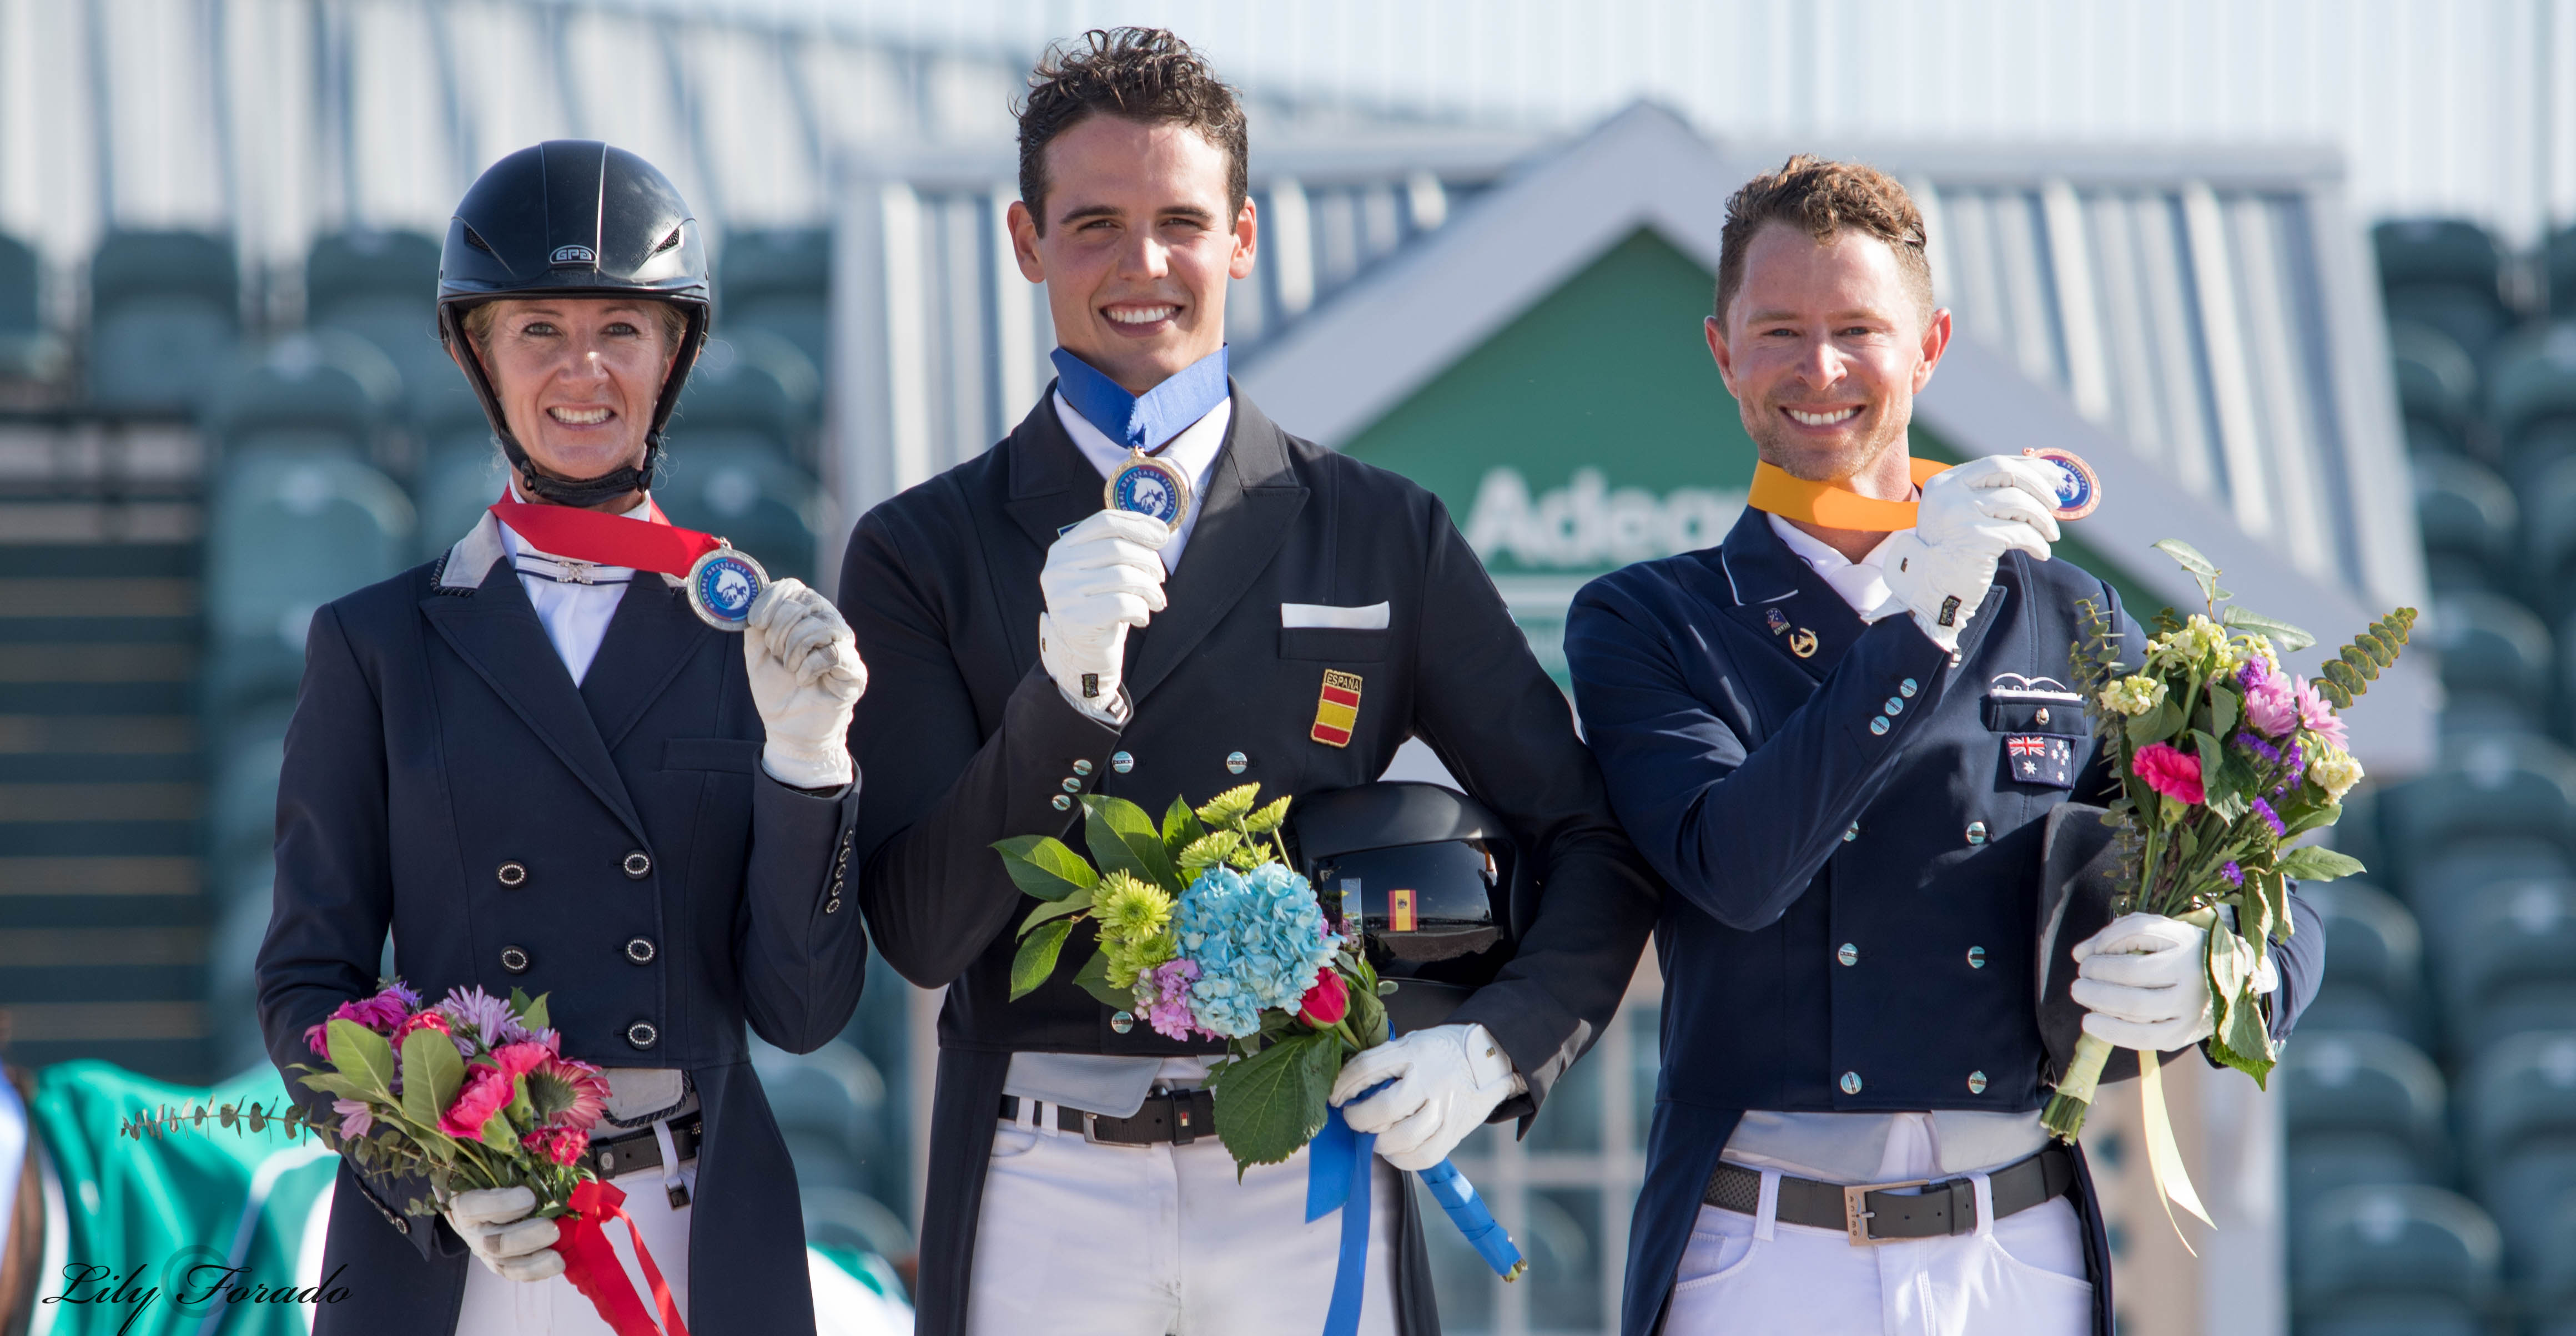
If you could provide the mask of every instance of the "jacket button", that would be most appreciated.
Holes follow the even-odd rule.
[[[1871,718],[1870,731],[1875,735],[1884,735],[1889,731],[1890,723],[1884,715]]]
[[[1982,969],[1986,961],[1986,952],[1982,946],[1972,946],[1967,953],[1967,962],[1972,969]]]
[[[836,895],[826,901],[823,912],[830,913],[836,913],[841,903],[840,898]]]
[[[1972,846],[1985,844],[1989,830],[1985,822],[1979,821],[1972,821],[1965,829],[1964,835],[1966,843]]]
[[[1070,794],[1079,793],[1082,788],[1082,781],[1078,778],[1070,777],[1061,782],[1065,793]]]
[[[1916,679],[1910,677],[1902,680],[1898,688],[1900,696],[1910,698],[1917,694],[1919,685]]]
[[[1246,754],[1240,751],[1233,751],[1226,756],[1224,764],[1229,773],[1239,775],[1249,768],[1250,761]]]
[[[1072,798],[1064,794],[1057,794],[1051,800],[1051,806],[1058,811],[1068,811],[1073,804]]]
[[[1951,666],[1959,666],[1962,662],[1962,652],[1953,650],[1949,656],[1949,662]]]
[[[652,868],[652,861],[645,852],[638,850],[629,852],[623,859],[620,866],[625,876],[632,880],[641,880],[649,876]]]
[[[530,967],[530,957],[524,949],[515,945],[504,947],[500,954],[500,963],[505,970],[513,974],[525,973]]]
[[[1836,953],[1836,959],[1844,966],[1856,966],[1859,954],[1855,944],[1845,942]]]
[[[1071,770],[1077,776],[1088,776],[1092,773],[1094,768],[1093,763],[1086,759],[1077,759],[1072,763]]]
[[[647,938],[639,936],[629,940],[625,945],[624,952],[628,959],[638,965],[647,964],[654,958],[656,951],[654,943]]]
[[[648,1021],[639,1020],[632,1023],[625,1031],[625,1037],[631,1046],[638,1049],[650,1049],[658,1040],[658,1030]]]
[[[1859,823],[1854,821],[1847,826],[1841,837],[1844,842],[1855,842],[1859,833]]]
[[[515,861],[506,861],[500,865],[496,871],[496,879],[500,885],[506,888],[516,888],[525,884],[528,878],[528,871],[522,863]]]
[[[2047,707],[2043,706],[2037,709],[2034,716],[2036,723],[2045,725],[2050,722],[2051,716],[2050,711]]]
[[[1130,1011],[1120,1010],[1113,1013],[1109,1021],[1110,1026],[1114,1032],[1121,1034],[1128,1033],[1134,1026],[1134,1016]]]
[[[1885,714],[1891,717],[1901,714],[1903,707],[1903,700],[1898,697],[1889,697],[1883,707]]]
[[[1967,1079],[1967,1086],[1971,1094],[1981,1094],[1986,1090],[1988,1083],[1986,1075],[1980,1070],[1971,1072]]]
[[[1856,1071],[1847,1071],[1840,1077],[1839,1086],[1843,1093],[1850,1095],[1858,1095],[1864,1086],[1862,1080]]]
[[[1134,759],[1129,752],[1122,750],[1113,753],[1110,759],[1111,766],[1114,771],[1121,774],[1129,773],[1132,769],[1134,764]]]

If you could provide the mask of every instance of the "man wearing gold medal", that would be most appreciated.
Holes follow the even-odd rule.
[[[1580,715],[1622,821],[1670,886],[1656,938],[1666,984],[1662,1075],[1629,1258],[1624,1333],[1975,1333],[1979,1336],[2109,1336],[2108,1246],[2079,1149],[2052,1143],[2039,1118],[2052,1057],[2035,997],[2041,895],[2052,808],[2104,798],[2107,784],[2068,661],[2089,599],[2142,645],[2109,585],[2049,553],[2060,523],[2090,510],[2098,483],[2074,458],[1985,457],[1951,468],[1910,457],[1905,430],[1950,336],[1950,314],[1934,304],[1921,217],[1898,184],[1869,168],[1798,157],[1731,198],[1707,343],[1761,456],[1747,511],[1720,546],[1634,566],[1592,582],[1574,600],[1565,640]],[[2212,1033],[2199,928],[2131,914],[2072,944],[2081,1028],[2127,1048],[2182,1050]],[[2323,941],[2314,912],[2293,901],[2298,933],[2272,955],[2271,1025],[2284,1034],[2317,984]]]

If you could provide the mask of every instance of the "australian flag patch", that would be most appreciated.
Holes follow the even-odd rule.
[[[2011,734],[2004,737],[2002,761],[2005,779],[2017,783],[2071,790],[2074,782],[2072,738],[2047,734]]]

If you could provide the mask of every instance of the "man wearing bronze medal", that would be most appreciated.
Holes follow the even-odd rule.
[[[793,1169],[747,1058],[745,1025],[789,1052],[810,1051],[837,1035],[856,1007],[867,947],[845,880],[859,791],[845,730],[867,678],[845,622],[819,594],[661,516],[649,489],[664,460],[661,436],[708,326],[708,274],[698,227],[669,181],[638,157],[593,141],[554,141],[504,157],[476,182],[452,218],[440,266],[440,332],[484,406],[504,465],[492,508],[438,560],[315,612],[280,782],[275,909],[255,967],[266,1043],[298,1098],[326,1116],[331,1105],[296,1082],[310,1028],[343,1003],[375,993],[390,934],[391,970],[431,1002],[463,987],[547,996],[562,1055],[606,1068],[607,1105],[585,1154],[624,1204],[695,1331],[812,1333],[815,1321]],[[421,1214],[425,1183],[342,1166],[321,1267],[346,1270],[347,1300],[321,1307],[315,1330],[397,1336],[607,1332],[591,1302],[573,1290],[528,1188],[470,1191]]]
[[[1949,469],[1909,454],[1910,410],[1950,338],[1950,314],[1935,305],[1921,217],[1899,184],[1870,168],[1802,157],[1749,183],[1730,200],[1708,344],[1761,458],[1748,509],[1720,546],[1633,566],[1585,586],[1570,611],[1565,642],[1579,711],[1623,822],[1670,887],[1656,939],[1666,985],[1662,1075],[1631,1243],[1623,1333],[1974,1332],[1984,1336],[2109,1336],[2108,1246],[2080,1149],[2051,1141],[2039,1110],[2080,1029],[2130,1049],[2186,1050],[2212,1032],[2200,928],[2147,914],[2048,929],[2043,898],[2068,889],[2108,837],[2093,808],[2109,788],[2069,662],[2088,600],[2143,646],[2111,586],[2050,553],[2061,522],[2088,512],[2101,493],[2088,465],[2063,452],[1977,459]],[[2296,934],[2266,962],[2272,1030],[2287,1032],[2318,981],[2323,937],[2313,910],[2295,903]],[[2049,1006],[2035,1006],[2040,952],[2053,960]]]
[[[1438,500],[1405,480],[1296,438],[1269,421],[1225,375],[1225,285],[1253,273],[1257,238],[1242,108],[1195,53],[1166,31],[1120,29],[1049,54],[1020,113],[1021,193],[1009,221],[1022,275],[1044,286],[1058,339],[1056,383],[994,450],[871,509],[852,534],[839,596],[877,677],[856,718],[854,751],[871,773],[905,778],[863,811],[854,860],[861,902],[885,959],[918,985],[945,987],[917,1306],[924,1334],[1307,1336],[1321,1328],[1334,1285],[1338,1217],[1305,1220],[1307,1153],[1238,1174],[1208,1127],[1204,1074],[1223,1045],[1170,1038],[1075,986],[1070,965],[1018,1002],[1008,1000],[1013,931],[1028,905],[991,846],[1004,837],[1046,833],[1078,841],[1083,795],[1123,796],[1157,811],[1253,782],[1271,799],[1374,782],[1406,739],[1419,736],[1504,824],[1545,887],[1519,953],[1451,1015],[1352,1062],[1337,1095],[1353,1128],[1381,1134],[1359,1331],[1436,1331],[1422,1232],[1404,1169],[1430,1168],[1488,1118],[1529,1115],[1612,1016],[1654,915],[1655,888],[1611,817],[1568,711]]]

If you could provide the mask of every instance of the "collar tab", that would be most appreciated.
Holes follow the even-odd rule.
[[[1058,390],[1079,414],[1111,440],[1134,450],[1155,451],[1205,416],[1228,397],[1228,350],[1222,344],[1219,349],[1164,380],[1141,396],[1134,395],[1082,359],[1059,346],[1049,355],[1059,373]]]

